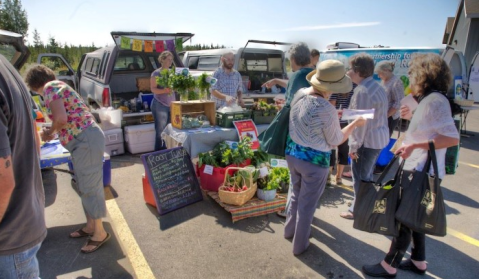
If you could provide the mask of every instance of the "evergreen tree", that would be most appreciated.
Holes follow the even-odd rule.
[[[28,28],[29,26],[27,18],[27,13],[22,7],[20,0],[4,0],[2,4],[0,1],[0,29],[6,30],[21,34],[22,34],[25,40],[28,35]]]
[[[34,29],[33,36],[33,46],[38,49],[39,48],[43,46],[43,43],[40,36],[39,31],[38,33],[37,29]]]

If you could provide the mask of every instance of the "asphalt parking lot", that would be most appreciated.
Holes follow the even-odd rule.
[[[232,223],[230,214],[209,197],[204,196],[204,200],[159,217],[155,208],[144,204],[141,177],[145,170],[138,155],[123,155],[112,158],[112,185],[106,190],[109,215],[104,221],[106,229],[113,233],[112,238],[99,250],[91,254],[80,254],[80,249],[86,239],[68,239],[69,233],[81,227],[85,221],[79,199],[72,186],[70,175],[62,170],[67,170],[66,165],[42,171],[46,197],[46,214],[48,234],[38,255],[42,278],[366,278],[361,271],[362,265],[380,262],[389,246],[390,238],[381,235],[365,233],[352,228],[352,221],[340,218],[339,213],[347,208],[346,203],[352,199],[352,187],[327,187],[313,219],[311,245],[307,252],[297,257],[293,256],[291,242],[283,238],[284,219],[274,214],[251,218]],[[470,113],[467,120],[467,127],[470,137],[461,137],[461,146],[457,171],[455,175],[447,175],[442,184],[446,204],[448,227],[448,235],[444,237],[427,237],[427,251],[428,271],[425,277],[406,271],[399,271],[397,278],[476,278],[479,267],[479,186],[479,109]]]

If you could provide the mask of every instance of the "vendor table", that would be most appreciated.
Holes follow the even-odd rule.
[[[275,200],[267,202],[254,197],[242,206],[238,206],[230,205],[222,203],[219,197],[218,192],[206,191],[207,195],[214,199],[216,202],[232,215],[232,219],[233,223],[239,220],[251,217],[260,216],[280,211],[285,209],[287,196],[286,194],[277,194]]]
[[[166,141],[167,148],[171,148],[181,146],[187,151],[192,159],[198,156],[198,154],[212,150],[217,144],[226,140],[231,141],[237,141],[239,140],[237,132],[235,128],[224,128],[216,126],[209,128],[187,129],[182,130],[172,127],[171,123],[169,123],[162,133],[162,138]],[[256,125],[259,134],[269,126],[267,123],[262,125]]]
[[[41,169],[42,169],[59,165],[70,162],[70,153],[66,149],[62,147],[58,140],[47,143],[43,144],[41,147],[40,165]]]
[[[467,128],[466,124],[467,118],[468,115],[470,110],[478,110],[479,108],[478,106],[461,106],[461,111],[460,116],[461,120],[460,123],[460,132],[462,136],[467,136],[465,137],[474,136],[471,134],[467,134]]]

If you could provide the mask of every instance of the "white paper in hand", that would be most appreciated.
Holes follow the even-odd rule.
[[[341,119],[344,120],[353,120],[359,117],[363,117],[365,119],[374,119],[374,114],[375,110],[374,108],[372,109],[363,110],[343,109],[343,111]]]
[[[412,94],[409,94],[400,101],[401,105],[403,105],[408,106],[411,112],[412,112],[417,108],[418,104],[416,100],[414,99]]]

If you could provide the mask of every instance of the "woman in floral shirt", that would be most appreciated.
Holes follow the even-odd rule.
[[[51,141],[57,133],[62,145],[70,152],[76,176],[76,181],[87,221],[84,227],[70,234],[70,238],[76,238],[90,236],[88,241],[80,250],[85,253],[90,253],[96,250],[110,238],[110,234],[105,231],[101,219],[106,216],[106,207],[103,186],[103,170],[102,170],[105,141],[103,132],[95,122],[93,116],[79,94],[67,84],[57,80],[53,71],[42,65],[36,65],[27,72],[26,81],[31,90],[43,95],[48,115],[52,122],[51,128],[41,131],[41,137],[43,141]]]

